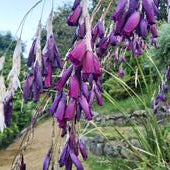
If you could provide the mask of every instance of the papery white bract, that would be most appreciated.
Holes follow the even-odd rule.
[[[5,57],[3,56],[1,57],[0,58],[0,72],[2,70],[4,65],[5,59]]]

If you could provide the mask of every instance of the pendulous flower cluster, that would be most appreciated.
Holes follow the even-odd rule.
[[[125,62],[125,55],[126,51],[130,51],[134,57],[138,57],[142,55],[145,49],[148,48],[147,43],[146,45],[147,38],[150,34],[151,40],[151,44],[155,46],[157,45],[156,40],[158,36],[158,33],[156,23],[156,18],[159,14],[159,10],[158,9],[159,5],[159,1],[155,0],[119,0],[115,10],[112,16],[112,20],[114,21],[114,26],[113,30],[110,34],[109,39],[109,43],[113,46],[115,47],[114,58],[114,64],[116,65],[120,62],[118,77],[122,78],[124,74],[123,66],[123,62]]]
[[[84,169],[82,164],[78,157],[80,152],[84,160],[88,159],[87,152],[85,146],[77,133],[76,126],[77,122],[79,122],[81,118],[85,118],[87,121],[91,121],[93,117],[92,109],[92,105],[95,100],[101,106],[103,105],[102,90],[102,73],[100,64],[99,59],[93,48],[94,47],[91,43],[92,37],[91,29],[87,23],[90,22],[87,6],[88,1],[84,0],[83,1],[75,0],[72,10],[72,12],[68,18],[67,22],[69,26],[77,26],[76,37],[73,47],[67,54],[67,60],[71,62],[68,67],[64,70],[60,78],[56,84],[56,89],[58,92],[49,110],[50,113],[58,123],[58,127],[62,129],[61,137],[68,136],[67,141],[62,152],[60,156],[59,163],[60,167],[64,166],[68,169],[72,169],[72,165],[74,164],[78,170],[82,170]]]
[[[52,77],[53,69],[56,68],[62,68],[62,65],[61,56],[57,47],[54,36],[53,31],[52,22],[53,18],[52,13],[51,13],[48,19],[47,24],[47,40],[44,48],[41,55],[41,23],[39,23],[37,31],[29,53],[28,61],[27,64],[29,68],[30,66],[30,71],[23,88],[23,93],[24,101],[26,102],[32,100],[36,103],[39,99],[41,94],[45,88],[50,88],[54,86]]]

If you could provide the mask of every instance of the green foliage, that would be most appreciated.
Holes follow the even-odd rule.
[[[91,155],[87,161],[84,163],[88,165],[86,166],[91,168],[88,169],[95,170],[116,170],[120,169],[121,170],[121,169],[128,170],[134,168],[136,168],[135,164],[130,162],[128,162],[119,158],[112,158],[104,156],[95,156]]]
[[[155,62],[158,66],[158,68],[163,69],[167,68],[166,67],[170,65],[170,25],[169,23],[165,23],[161,25],[159,33],[158,44],[158,48],[155,48],[151,50],[151,54],[153,57],[155,61]]]

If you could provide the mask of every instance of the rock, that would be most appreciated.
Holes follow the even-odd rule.
[[[110,143],[106,143],[104,146],[104,154],[110,156],[115,157],[119,155],[119,153],[118,148]]]
[[[129,159],[130,157],[130,153],[128,149],[124,147],[122,147],[120,153],[121,157],[124,159]]]
[[[134,146],[138,148],[140,148],[140,144],[138,139],[131,139],[130,143]]]
[[[96,146],[96,150],[95,154],[98,155],[103,155],[104,154],[103,150],[104,146],[104,143],[98,143]]]
[[[105,142],[105,138],[99,135],[96,135],[93,139],[92,141],[95,143],[104,143]]]

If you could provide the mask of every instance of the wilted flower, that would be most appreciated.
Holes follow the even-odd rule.
[[[34,64],[36,57],[36,53],[35,49],[36,47],[36,43],[37,39],[35,38],[32,44],[29,54],[27,63],[28,67],[30,67]]]

